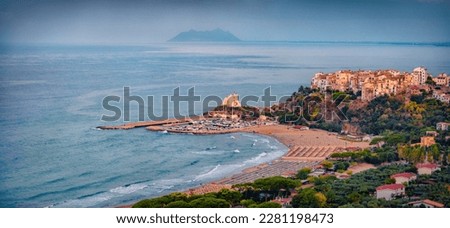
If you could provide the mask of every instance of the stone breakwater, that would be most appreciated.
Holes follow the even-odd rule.
[[[120,125],[99,126],[95,128],[105,130],[127,130],[137,128],[147,127],[154,126],[160,126],[164,125],[177,124],[185,123],[202,118],[200,117],[193,117],[189,118],[174,119],[160,120],[150,121],[132,122]]]

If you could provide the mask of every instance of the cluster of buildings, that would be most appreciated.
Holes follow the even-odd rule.
[[[390,184],[382,185],[376,188],[376,198],[379,199],[391,200],[396,198],[405,196],[406,192],[405,191],[405,187],[408,183],[417,179],[417,175],[413,173],[407,172],[402,173],[398,173],[392,175],[389,177],[395,180],[395,184]],[[416,165],[418,175],[430,175],[434,172],[440,169],[438,165],[431,163],[423,163]],[[428,199],[423,200],[413,201],[408,204],[414,207],[444,207],[444,205],[438,202],[432,201]]]
[[[418,145],[422,147],[428,147],[433,145],[436,144],[435,138],[440,134],[437,131],[447,131],[448,131],[450,124],[450,123],[446,122],[438,122],[436,125],[436,131],[426,131],[425,136],[422,136],[420,139],[420,143],[411,144],[411,146],[415,146]],[[448,140],[450,140],[450,136],[446,136],[445,138],[446,142]]]
[[[356,94],[361,93],[361,99],[365,101],[369,101],[377,97],[385,95],[395,95],[402,92],[407,92],[412,94],[420,92],[423,89],[428,91],[433,89],[433,95],[435,98],[448,103],[450,100],[450,76],[443,73],[437,77],[433,77],[428,73],[426,68],[422,67],[416,67],[412,73],[406,72],[402,72],[395,70],[379,70],[375,71],[365,70],[354,71],[348,70],[343,70],[332,73],[316,73],[313,78],[311,83],[312,89],[318,89],[322,91],[329,90],[342,91],[340,92],[351,91]],[[433,84],[439,88],[439,90],[434,88],[429,84]],[[432,82],[427,82],[428,77],[432,77]]]
[[[441,101],[442,102],[446,103],[450,103],[450,95],[446,92],[449,90],[433,90],[433,98],[434,98]]]

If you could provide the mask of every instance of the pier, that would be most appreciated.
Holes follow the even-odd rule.
[[[185,123],[197,120],[203,117],[196,116],[194,117],[188,117],[177,119],[175,118],[163,120],[147,121],[136,122],[132,122],[120,125],[100,126],[96,127],[99,129],[104,130],[127,130],[137,128],[149,127],[154,126],[159,126],[173,124],[178,124]]]

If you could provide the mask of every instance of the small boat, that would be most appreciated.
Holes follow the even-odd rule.
[[[231,139],[235,139],[235,137],[234,136],[230,136]]]
[[[237,149],[236,149],[232,152],[236,153],[240,153],[241,152]]]
[[[209,147],[205,149],[208,150],[206,151],[216,149],[218,147],[214,146],[213,147]]]

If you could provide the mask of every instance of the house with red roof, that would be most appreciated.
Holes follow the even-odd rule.
[[[417,179],[417,175],[413,173],[405,172],[401,173],[399,173],[391,175],[390,177],[393,179],[395,179],[395,183],[398,184],[409,183],[409,182]]]
[[[376,198],[379,199],[383,199],[390,200],[397,196],[401,196],[405,194],[405,186],[402,184],[386,184],[388,185],[383,185],[376,188]]]
[[[417,207],[434,208],[443,208],[444,206],[444,204],[434,201],[427,199],[424,200],[416,201],[408,203],[408,204],[414,206],[412,207]]]
[[[437,164],[431,163],[421,163],[416,165],[418,175],[430,175],[434,172],[440,169]]]

